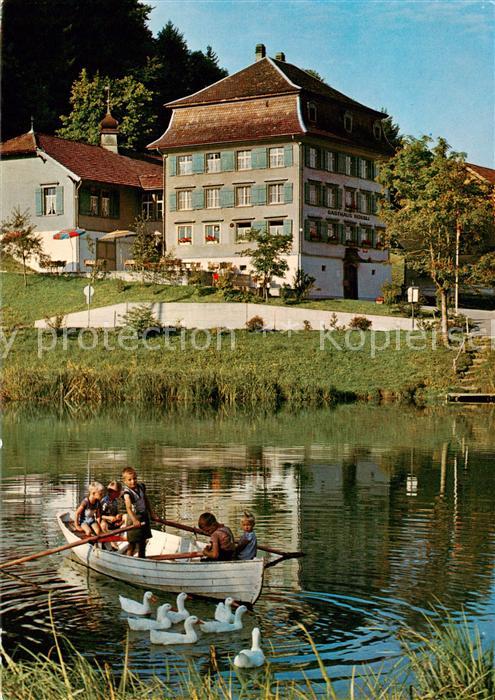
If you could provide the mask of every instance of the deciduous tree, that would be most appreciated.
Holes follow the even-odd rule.
[[[282,276],[289,269],[288,262],[283,256],[291,252],[292,244],[292,237],[282,234],[273,234],[265,229],[258,229],[253,227],[250,234],[247,236],[248,240],[256,243],[256,247],[246,249],[238,254],[250,257],[252,266],[262,280],[264,300],[268,297],[268,292],[271,282],[273,276]]]
[[[13,209],[9,218],[5,219],[0,226],[1,244],[1,249],[3,253],[9,254],[22,261],[24,281],[25,286],[27,286],[27,265],[30,260],[34,258],[43,261],[47,256],[43,253],[43,249],[41,237],[35,233],[35,226],[30,223],[29,211],[21,212],[19,206]]]

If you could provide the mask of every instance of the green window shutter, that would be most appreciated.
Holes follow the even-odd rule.
[[[284,146],[284,165],[285,167],[289,167],[293,165],[293,149],[292,145],[288,145]]]
[[[221,151],[221,171],[234,171],[234,151]]]
[[[345,243],[345,229],[344,224],[338,222],[337,226],[337,230],[338,238],[341,243]]]
[[[293,199],[293,184],[294,183],[288,182],[284,184],[284,203],[292,203]]]
[[[83,215],[90,215],[90,193],[88,189],[81,188],[79,192],[79,213]]]
[[[370,231],[370,235],[373,249],[376,245],[376,230],[377,229],[373,228]]]
[[[266,186],[264,185],[253,185],[251,189],[251,201],[253,205],[261,205],[266,204],[267,198]]]
[[[305,165],[306,167],[310,167],[310,147],[309,145],[305,145],[304,147]]]
[[[358,176],[359,162],[359,158],[355,156],[351,156],[351,176],[357,177]]]
[[[192,205],[193,209],[200,209],[204,208],[204,191],[201,189],[197,189],[192,191]]]
[[[63,186],[57,186],[56,189],[56,213],[59,214],[63,214],[64,212],[64,190]]]
[[[174,192],[169,194],[169,211],[176,211],[177,201],[177,194]]]
[[[252,224],[251,229],[263,234],[267,232],[267,222],[265,221],[256,221]]]
[[[337,153],[337,172],[343,174],[347,173],[346,172],[346,158],[345,154],[339,153]]]
[[[220,207],[234,207],[234,201],[235,194],[233,188],[222,188],[220,191]]]
[[[119,218],[120,214],[120,193],[117,191],[110,191],[110,217],[115,218]]]
[[[316,165],[317,169],[324,169],[323,156],[324,158],[324,151],[322,148],[318,147],[316,149]]]
[[[291,236],[292,236],[292,225],[293,223],[291,219],[286,219],[288,220],[284,220],[283,227],[283,231],[284,235]]]
[[[304,185],[304,195],[305,203],[308,204],[310,203],[310,184],[309,182],[305,182]]]
[[[36,188],[35,191],[35,212],[36,216],[42,216],[43,214],[43,210],[42,189],[40,188]]]
[[[337,210],[342,208],[343,196],[342,190],[339,186],[335,191],[336,191],[336,206]]]
[[[305,240],[310,240],[310,222],[307,218],[304,223],[304,236]]]
[[[318,222],[319,233],[320,237],[323,242],[328,242],[328,225],[326,221],[322,221]]]
[[[177,171],[177,161],[176,156],[169,156],[168,159],[168,172],[169,176],[175,176]]]
[[[204,153],[192,153],[192,172],[195,174],[204,173]]]
[[[251,155],[251,161],[252,169],[259,169],[267,167],[267,148],[257,148],[252,150]]]
[[[316,200],[317,206],[321,206],[323,202],[323,187],[322,183],[317,183],[316,186]]]

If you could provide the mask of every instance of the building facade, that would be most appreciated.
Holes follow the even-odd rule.
[[[252,228],[292,236],[292,250],[288,256],[289,270],[284,280],[275,280],[273,293],[300,268],[315,278],[313,297],[341,297],[373,299],[380,295],[383,283],[391,278],[388,251],[382,247],[383,225],[376,215],[378,185],[375,181],[379,159],[392,152],[382,132],[381,121],[386,115],[355,102],[304,71],[286,62],[283,53],[272,59],[266,56],[264,45],[258,45],[254,64],[194,94],[168,104],[173,111],[168,130],[148,148],[155,148],[164,156],[165,208],[165,232],[167,248],[185,262],[212,269],[229,266],[240,272],[252,272],[249,257],[242,252],[253,245],[246,238]]]

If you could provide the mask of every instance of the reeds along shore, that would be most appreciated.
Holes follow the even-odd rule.
[[[70,366],[60,370],[11,366],[3,369],[0,398],[3,405],[13,402],[65,407],[128,405],[152,405],[171,406],[177,404],[188,406],[206,405],[214,407],[241,406],[249,407],[262,406],[267,409],[275,409],[285,404],[294,407],[320,407],[355,401],[398,401],[410,403],[422,403],[423,384],[408,385],[394,391],[376,389],[367,393],[337,390],[330,381],[314,380],[310,375],[290,378],[276,377],[262,370],[246,372],[237,368],[215,370],[207,369],[170,370],[139,367],[105,367],[101,369],[84,366]]]
[[[213,653],[208,673],[201,675],[192,664],[188,672],[177,675],[171,682],[155,678],[144,682],[129,671],[126,652],[120,677],[116,678],[108,665],[101,667],[72,650],[66,655],[62,652],[60,640],[54,636],[54,647],[47,656],[33,655],[33,661],[16,661],[4,652],[1,676],[4,697],[13,700],[77,700],[164,700],[170,698],[189,698],[193,700],[229,700],[236,698],[247,700],[262,698],[266,700],[326,700],[370,698],[378,700],[492,700],[495,696],[495,676],[493,643],[489,648],[484,647],[478,630],[471,629],[466,619],[456,624],[444,613],[448,624],[442,626],[430,619],[424,634],[407,629],[402,635],[405,656],[390,670],[377,672],[365,667],[353,669],[352,678],[345,684],[342,680],[338,694],[310,636],[302,626],[320,671],[319,680],[311,680],[302,674],[299,680],[274,680],[270,663],[258,672],[237,672],[233,670],[220,673]]]

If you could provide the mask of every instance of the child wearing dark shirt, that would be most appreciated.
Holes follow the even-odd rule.
[[[122,472],[121,476],[123,483],[122,497],[126,508],[126,512],[130,520],[132,525],[140,526],[139,529],[128,531],[127,536],[129,545],[127,551],[128,555],[133,556],[137,547],[139,557],[145,558],[146,542],[152,536],[150,524],[151,520],[155,520],[156,516],[151,506],[146,493],[146,488],[144,483],[138,483],[136,471],[130,467],[126,467]]]
[[[107,487],[107,494],[101,499],[101,525],[103,530],[107,531],[117,529],[122,526],[122,514],[119,513],[119,497],[122,491],[122,486],[119,481],[112,480]]]
[[[217,521],[215,516],[212,513],[206,512],[199,516],[198,525],[201,530],[210,536],[210,543],[203,549],[203,553],[206,558],[214,560],[230,560],[234,558],[235,550],[235,544],[233,535],[230,529]]]

